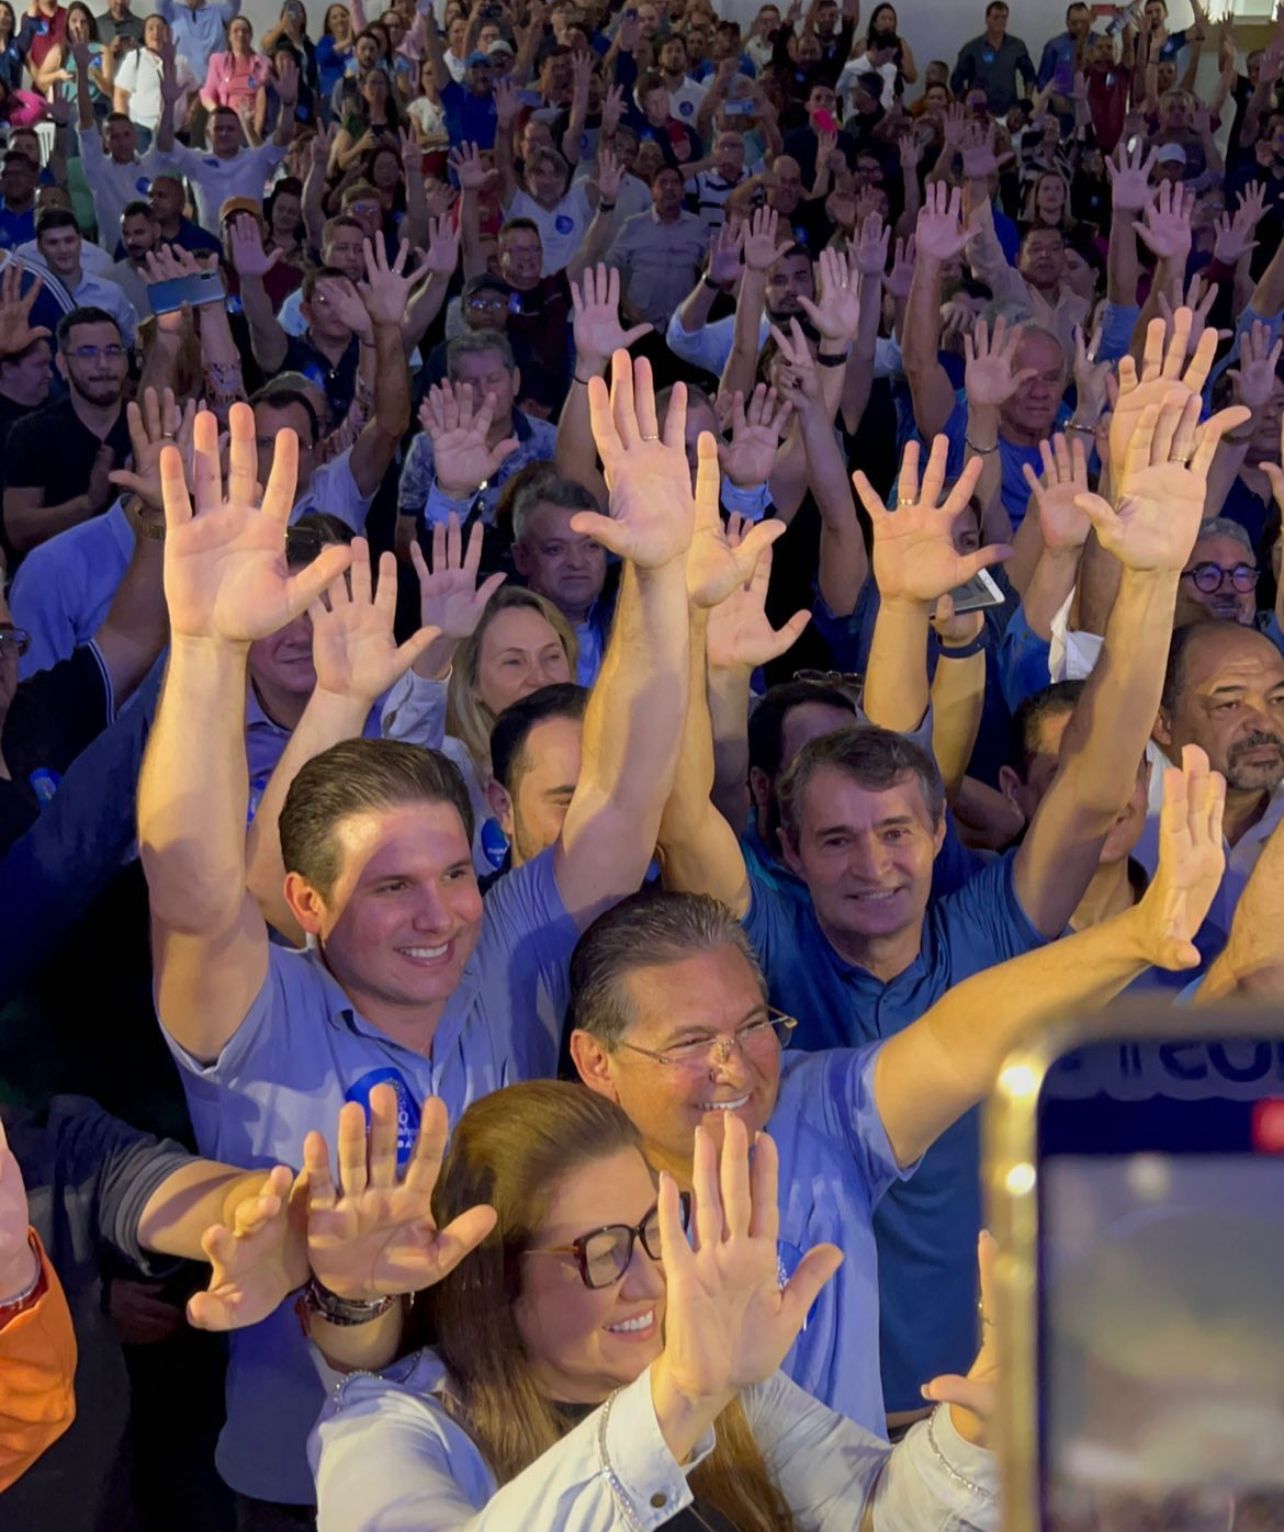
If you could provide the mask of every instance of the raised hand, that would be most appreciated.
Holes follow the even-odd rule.
[[[212,1268],[207,1288],[188,1299],[187,1318],[193,1327],[213,1331],[228,1331],[256,1324],[270,1315],[307,1278],[307,1264],[300,1218],[292,1220],[291,1193],[296,1179],[289,1167],[275,1166],[257,1197],[244,1199],[235,1210],[232,1226],[214,1224],[202,1235],[201,1246]]]
[[[854,486],[873,526],[873,572],[882,600],[918,603],[935,608],[938,599],[986,568],[1011,556],[1010,546],[994,544],[963,555],[956,551],[953,539],[953,523],[971,499],[983,465],[978,457],[968,462],[943,504],[937,505],[943,491],[949,446],[947,438],[938,435],[934,441],[920,490],[919,479],[920,446],[913,440],[905,446],[899,480],[897,509],[889,511],[864,473],[859,471],[853,477]]]
[[[496,109],[498,126],[502,130],[509,129],[521,111],[521,104],[517,97],[517,88],[515,83],[508,79],[500,79],[493,84],[492,94]]]
[[[1187,355],[1197,349],[1199,340],[1207,326],[1211,310],[1217,299],[1219,289],[1217,284],[1196,275],[1190,279],[1184,299],[1179,276],[1174,276],[1171,286],[1171,298],[1161,290],[1157,295],[1159,312],[1168,325],[1172,325],[1176,309],[1185,306],[1191,310],[1192,318],[1187,344]],[[1230,332],[1220,332],[1220,338],[1230,338]]]
[[[445,221],[456,203],[459,194],[455,187],[444,181],[434,178],[429,178],[425,181],[424,190],[425,208],[430,219]],[[459,233],[455,230],[456,240]]]
[[[1114,509],[1099,494],[1078,494],[1075,504],[1090,517],[1101,545],[1130,570],[1180,574],[1195,543],[1203,517],[1209,469],[1222,435],[1251,418],[1244,407],[1225,409],[1200,426],[1201,397],[1197,393],[1145,408],[1129,439],[1120,474],[1112,479],[1119,502]]]
[[[919,259],[943,263],[959,258],[975,237],[975,232],[964,229],[962,213],[962,194],[959,188],[951,189],[942,182],[935,182],[926,187],[924,203],[919,213],[916,228],[916,248]]]
[[[907,301],[911,289],[916,261],[917,248],[915,235],[910,235],[908,240],[896,239],[891,270],[884,279],[884,286],[887,293],[894,301]]]
[[[230,252],[234,268],[241,278],[261,278],[276,265],[283,253],[279,248],[267,252],[264,247],[260,226],[256,218],[238,217],[232,221],[229,231]]]
[[[297,437],[288,429],[277,434],[271,472],[260,504],[257,483],[256,432],[252,408],[238,401],[229,412],[229,470],[224,497],[216,419],[210,411],[198,413],[194,426],[193,496],[189,497],[182,453],[172,444],[162,448],[160,467],[166,526],[164,576],[171,631],[177,637],[195,637],[245,645],[274,633],[304,611],[350,564],[351,550],[342,546],[328,546],[311,565],[291,575],[285,557],[285,530],[293,507],[297,473]]]
[[[3,1125],[0,1121],[0,1303],[7,1302],[25,1291],[39,1275],[37,1259],[28,1242],[28,1233],[30,1224],[28,1199],[20,1167],[8,1143]]]
[[[21,291],[24,268],[11,258],[0,271],[0,357],[18,355],[38,340],[50,338],[50,331],[44,327],[32,327],[29,321],[32,308],[43,287],[43,278],[36,275],[25,295]]]
[[[611,390],[600,377],[592,377],[587,388],[592,429],[610,495],[609,515],[579,511],[571,519],[572,530],[595,538],[603,547],[643,569],[657,569],[687,554],[695,518],[695,505],[685,448],[686,388],[681,382],[673,388],[662,434],[657,419],[650,364],[642,358],[632,363],[626,350],[613,353]],[[716,454],[716,444],[710,433],[701,433],[701,453]]]
[[[1139,213],[1150,206],[1152,195],[1150,184],[1150,176],[1157,157],[1157,149],[1152,149],[1147,153],[1142,142],[1138,141],[1136,147],[1130,151],[1122,140],[1112,157],[1106,157],[1106,167],[1111,186],[1114,212],[1130,211]]]
[[[594,177],[601,201],[614,202],[618,199],[624,175],[624,164],[609,148],[602,146],[598,152]]]
[[[719,483],[717,451],[711,436],[702,434],[698,448],[694,528],[686,560],[686,579],[689,602],[698,609],[716,608],[749,580],[760,557],[785,530],[785,524],[775,519],[762,521],[746,530],[740,523],[734,536],[723,524],[719,510]]]
[[[997,175],[1001,166],[1010,162],[1014,156],[1009,151],[1000,157],[995,153],[996,125],[992,122],[984,129],[979,122],[970,124],[969,131],[962,144],[962,155],[964,176],[971,181],[988,181],[990,177]]]
[[[775,390],[760,383],[754,390],[747,407],[743,392],[737,390],[732,399],[732,435],[730,443],[719,443],[718,454],[722,469],[733,485],[740,487],[755,486],[765,483],[773,470],[781,439],[788,422],[791,406],[787,400],[778,399]]]
[[[861,222],[858,236],[854,243],[849,243],[849,264],[862,278],[881,281],[886,270],[891,228],[884,225],[880,214],[874,211]]]
[[[159,53],[161,64],[160,93],[163,102],[176,106],[185,93],[185,88],[178,79],[176,49],[172,42],[162,43]]]
[[[1108,400],[1108,382],[1112,371],[1110,362],[1096,360],[1102,341],[1102,330],[1099,324],[1090,337],[1086,337],[1083,326],[1075,326],[1073,336],[1075,345],[1074,374],[1076,390],[1076,421],[1085,426],[1092,426],[1104,414]]]
[[[613,136],[623,117],[624,105],[623,86],[613,84],[606,93],[602,101],[601,112],[601,133],[608,138]]]
[[[320,277],[315,285],[311,302],[328,308],[336,319],[363,340],[372,340],[373,334],[371,318],[354,284],[346,276]]]
[[[801,610],[779,629],[773,629],[765,610],[773,554],[769,546],[760,555],[748,580],[735,584],[723,600],[709,610],[707,634],[707,659],[710,669],[750,672],[787,652],[800,637],[810,619],[809,611]],[[745,529],[739,518],[729,518],[725,537],[732,550],[740,547]]]
[[[778,229],[778,214],[774,209],[763,207],[754,210],[744,230],[742,250],[746,268],[750,270],[766,271],[774,264],[779,250]]]
[[[384,553],[380,560],[378,589],[373,586],[368,543],[358,536],[351,544],[352,563],[346,575],[340,575],[309,610],[312,626],[312,649],[318,692],[372,704],[389,689],[441,634],[435,627],[424,627],[398,648],[393,632],[397,594],[396,563],[392,553]]]
[[[1082,439],[1076,437],[1072,446],[1068,446],[1066,437],[1058,432],[1050,443],[1046,440],[1039,443],[1044,472],[1041,480],[1028,464],[1023,466],[1023,473],[1035,503],[1044,544],[1052,551],[1079,549],[1085,544],[1092,525],[1090,519],[1077,503],[1078,497],[1088,492],[1088,471]]]
[[[471,384],[453,385],[448,379],[431,388],[419,412],[419,422],[432,440],[434,452],[434,475],[443,493],[450,499],[462,501],[491,479],[502,464],[517,448],[517,438],[507,438],[491,446],[487,444],[496,405],[495,395],[487,394],[478,408],[474,407],[474,390]]]
[[[449,279],[454,273],[459,263],[460,236],[457,227],[449,217],[429,218],[427,248],[424,258],[423,271]]]
[[[840,343],[849,343],[855,338],[860,322],[860,277],[858,272],[838,250],[828,247],[821,252],[818,263],[821,288],[815,302],[799,295],[798,303],[824,340]]]
[[[357,291],[371,325],[400,326],[411,290],[430,269],[426,260],[406,271],[410,248],[406,241],[402,240],[396,257],[390,267],[383,239],[374,244],[366,238],[363,242],[366,279],[358,285]]]
[[[464,143],[451,150],[448,157],[450,166],[455,172],[461,189],[465,191],[481,191],[494,182],[498,176],[498,171],[482,159],[480,149],[476,143]]]
[[[297,103],[299,87],[299,73],[297,65],[290,59],[283,57],[274,66],[276,90],[282,108],[291,111]]]
[[[765,1132],[756,1136],[751,1166],[747,1130],[738,1116],[726,1115],[720,1163],[711,1135],[702,1127],[696,1129],[693,1163],[695,1247],[683,1231],[677,1186],[667,1173],[660,1174],[659,1213],[667,1291],[664,1353],[652,1366],[652,1391],[662,1424],[672,1409],[714,1410],[737,1392],[770,1376],[778,1367],[796,1337],[815,1298],[840,1265],[841,1253],[832,1245],[817,1245],[806,1253],[786,1287],[780,1284],[777,1245],[779,1218],[777,1200],[778,1160],[774,1142]]]
[[[136,400],[127,403],[127,418],[133,461],[132,470],[113,470],[107,475],[111,483],[138,496],[155,511],[163,508],[160,466],[160,457],[166,442],[173,442],[182,453],[184,462],[190,464],[196,408],[196,401],[190,398],[180,410],[172,390],[167,387],[159,397],[155,389],[148,387],[143,393],[141,406]]]
[[[746,227],[741,223],[734,231],[725,221],[714,233],[710,241],[708,261],[708,276],[710,280],[724,286],[734,283],[740,275],[742,246]]]
[[[418,578],[420,591],[420,619],[423,627],[437,629],[441,638],[433,647],[434,657],[442,658],[438,651],[449,647],[452,653],[457,644],[475,631],[487,605],[506,577],[503,573],[492,574],[479,587],[477,583],[484,535],[481,523],[476,524],[471,531],[466,551],[463,547],[459,518],[452,512],[446,525],[436,524],[433,529],[431,569],[417,542],[411,544],[411,560]]]
[[[1276,340],[1272,346],[1270,326],[1255,320],[1250,329],[1241,335],[1239,367],[1228,369],[1228,375],[1234,383],[1234,395],[1236,402],[1247,407],[1256,414],[1266,408],[1273,396],[1276,380],[1276,371],[1284,345],[1284,341]]]
[[[1136,234],[1156,257],[1182,267],[1189,255],[1193,238],[1191,224],[1195,198],[1194,190],[1168,182],[1162,182],[1157,189],[1153,200],[1147,204],[1142,219],[1136,226]]]
[[[644,322],[625,331],[619,319],[620,279],[619,270],[600,264],[596,268],[586,267],[579,283],[570,282],[573,312],[573,335],[577,360],[590,371],[601,371],[616,351],[625,350],[653,328]]]
[[[329,1148],[322,1134],[311,1132],[303,1144],[307,1195],[308,1258],[315,1277],[328,1291],[357,1302],[420,1291],[440,1281],[493,1230],[495,1210],[482,1204],[466,1211],[439,1230],[430,1207],[446,1144],[448,1124],[444,1103],[432,1096],[424,1102],[418,1136],[403,1177],[398,1180],[398,1102],[395,1088],[384,1083],[371,1089],[369,1134],[362,1105],[350,1102],[341,1109],[338,1127],[338,1186],[332,1178]]]
[[[1029,368],[1013,371],[1013,362],[1021,340],[1022,328],[1018,323],[1009,327],[1004,317],[1000,316],[995,322],[992,337],[984,320],[978,320],[972,334],[964,338],[965,368],[965,388],[969,405],[981,408],[997,408],[1013,396],[1022,385],[1037,375],[1037,369]]]
[[[1146,407],[1160,407],[1169,401],[1184,403],[1191,394],[1201,394],[1213,364],[1217,343],[1216,333],[1206,328],[1183,374],[1195,315],[1183,306],[1175,311],[1170,322],[1153,318],[1148,325],[1140,375],[1130,354],[1120,359],[1117,382],[1111,381],[1113,411],[1110,432],[1110,458],[1113,484],[1119,484],[1128,443]]]
[[[1153,964],[1176,971],[1197,966],[1202,959],[1194,941],[1219,887],[1226,866],[1222,826],[1226,785],[1223,776],[1211,770],[1207,755],[1197,746],[1183,746],[1181,767],[1165,770],[1157,871],[1135,911],[1143,945]]]

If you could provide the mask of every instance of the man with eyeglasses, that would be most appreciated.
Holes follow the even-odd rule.
[[[1217,517],[1205,522],[1179,582],[1174,627],[1179,628],[1190,623],[1209,620],[1233,621],[1251,627],[1257,620],[1256,592],[1261,574],[1249,535],[1240,524],[1227,518]],[[1269,635],[1280,643],[1279,627],[1271,616],[1275,631]]]
[[[111,315],[98,308],[76,308],[61,319],[56,330],[56,366],[68,389],[68,396],[22,419],[11,430],[4,457],[3,523],[6,543],[19,555],[65,530],[104,512],[117,496],[108,473],[124,467],[131,451],[123,400],[129,360],[121,332]]]

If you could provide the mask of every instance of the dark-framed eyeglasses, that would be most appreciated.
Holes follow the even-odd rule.
[[[30,633],[9,623],[0,623],[0,658],[2,658],[11,648],[18,658],[25,656],[29,649],[31,641]]]
[[[745,1057],[763,1060],[770,1054],[787,1047],[798,1021],[794,1018],[769,1006],[765,1016],[745,1024],[732,1034],[702,1034],[686,1038],[661,1050],[653,1050],[623,1041],[620,1046],[665,1066],[696,1071],[724,1065],[734,1051]]]
[[[863,692],[864,677],[860,673],[805,668],[794,671],[793,681],[829,687],[838,691],[851,700],[854,706],[858,706]]]
[[[112,360],[120,359],[126,355],[126,349],[121,343],[110,343],[103,346],[87,344],[65,348],[65,354],[82,361],[90,362],[95,361],[101,357]]]
[[[1191,578],[1196,588],[1203,593],[1210,594],[1217,592],[1228,579],[1237,592],[1246,593],[1254,590],[1259,582],[1261,571],[1253,565],[1241,563],[1229,568],[1210,562],[1202,562],[1182,572],[1182,578]]]
[[[574,1257],[583,1284],[591,1290],[605,1288],[622,1279],[631,1264],[636,1243],[640,1241],[646,1254],[654,1261],[661,1261],[662,1255],[658,1204],[652,1208],[638,1225],[609,1224],[586,1233],[565,1246],[535,1248],[525,1251],[527,1255],[568,1255]],[[680,1211],[683,1230],[688,1229],[690,1212],[690,1194],[680,1193]]]

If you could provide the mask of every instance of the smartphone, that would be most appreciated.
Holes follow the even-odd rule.
[[[193,308],[224,301],[226,294],[220,271],[213,269],[153,284],[149,290],[152,312],[157,315],[179,311],[185,304]]]
[[[1264,1532],[1284,1525],[1284,1018],[1275,1012],[1164,1005],[1067,1022],[1047,1043],[1007,1062],[986,1115],[986,1180],[991,1194],[990,1223],[999,1241],[997,1319],[1006,1365],[997,1437],[1004,1443],[1005,1532]]]
[[[982,569],[973,577],[951,592],[955,614],[959,615],[1003,604],[1006,599],[1003,592],[988,571]]]
[[[814,113],[813,118],[814,125],[817,131],[827,134],[838,134],[840,130],[839,125],[831,113],[823,109]]]
[[[746,98],[745,99],[727,100],[722,109],[725,116],[752,116],[755,111],[755,103],[752,99]]]
[[[545,103],[540,93],[526,89],[516,91],[516,97],[520,104],[534,109],[543,107]]]

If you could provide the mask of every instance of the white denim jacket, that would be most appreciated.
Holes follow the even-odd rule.
[[[442,1401],[453,1394],[449,1377],[437,1353],[426,1350],[379,1375],[353,1374],[336,1388],[309,1440],[309,1455],[317,1483],[319,1532],[653,1532],[693,1501],[686,1476],[714,1447],[713,1431],[706,1433],[687,1464],[679,1466],[666,1446],[653,1409],[649,1370],[579,1424],[516,1478],[500,1488],[477,1446]],[[754,1437],[802,1532],[855,1532],[871,1499],[876,1532],[998,1532],[997,1471],[993,1454],[962,1440],[942,1406],[894,1448],[825,1406],[778,1373],[742,1396]]]

